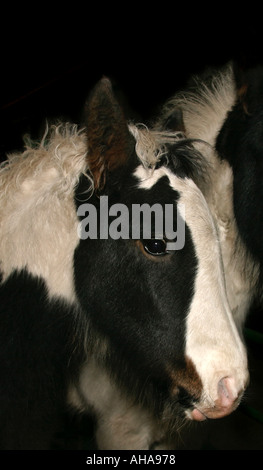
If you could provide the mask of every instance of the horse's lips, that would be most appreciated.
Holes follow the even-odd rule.
[[[191,416],[193,420],[198,421],[203,421],[207,419],[207,417],[200,411],[196,408],[191,412]]]

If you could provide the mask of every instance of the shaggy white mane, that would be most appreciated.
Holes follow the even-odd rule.
[[[81,173],[85,172],[87,148],[85,134],[78,131],[76,126],[68,125],[53,127],[44,136],[40,144],[36,145],[31,141],[23,153],[10,155],[8,161],[2,165],[0,172],[0,269],[4,281],[14,269],[25,269],[32,274],[46,280],[48,290],[50,295],[60,296],[71,301],[75,298],[73,287],[73,253],[78,242],[77,233],[78,221],[74,205],[74,189]]]
[[[48,186],[49,190],[54,183],[58,192],[71,192],[78,180],[80,174],[85,171],[87,163],[86,164],[87,147],[85,133],[77,130],[77,125],[63,124],[47,129],[40,143],[37,144],[28,138],[25,138],[26,148],[23,153],[17,153],[9,155],[8,160],[1,165],[0,174],[0,201],[8,192],[10,198],[18,191],[29,191],[29,189],[44,190],[44,186]]]
[[[167,145],[172,145],[181,140],[186,138],[181,132],[170,132],[153,130],[149,130],[145,125],[141,124],[136,125],[130,124],[129,129],[131,133],[134,137],[136,141],[136,153],[144,167],[150,167],[154,168],[157,163],[161,158],[167,154]]]
[[[172,109],[182,109],[185,128],[187,137],[193,139],[198,138],[214,146],[216,137],[226,117],[227,113],[235,103],[236,99],[236,90],[232,65],[231,63],[209,77],[193,77],[193,85],[189,90],[178,93],[168,101],[163,109],[161,117],[161,121],[170,115]]]
[[[88,149],[87,138],[84,130],[78,130],[77,125],[66,123],[47,129],[40,143],[36,143],[29,138],[25,136],[26,150],[22,153],[16,153],[9,155],[8,160],[0,166],[0,201],[7,196],[12,198],[17,192],[35,191],[36,195],[46,190],[50,191],[51,187],[59,193],[72,193],[78,181],[81,174],[85,174],[90,180],[92,190],[92,180],[88,173]],[[139,160],[146,167],[154,168],[159,159],[167,154],[167,144],[173,144],[183,138],[182,132],[162,132],[150,130],[144,125],[129,124],[129,130],[136,140],[136,152]]]

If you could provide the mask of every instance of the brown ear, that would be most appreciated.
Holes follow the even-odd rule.
[[[236,85],[236,94],[238,102],[240,103],[243,109],[243,111],[245,115],[249,115],[250,114],[248,108],[248,96],[247,96],[249,84],[249,68],[236,62],[235,63],[234,61],[233,66],[234,77]]]
[[[97,84],[91,94],[85,106],[85,122],[87,130],[88,144],[88,161],[89,169],[93,177],[95,190],[102,190],[105,184],[107,172],[113,171],[124,164],[127,158],[127,148],[129,140],[129,134],[128,127],[121,108],[119,104],[114,96],[110,80],[106,78],[102,78]]]

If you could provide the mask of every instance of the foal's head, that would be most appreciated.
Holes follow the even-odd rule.
[[[86,120],[88,151],[88,169],[92,182],[85,175],[81,178],[75,196],[77,211],[82,224],[79,231],[81,239],[75,253],[75,279],[77,296],[94,330],[107,344],[101,357],[120,385],[129,394],[149,406],[154,404],[158,412],[170,411],[170,416],[187,416],[191,419],[201,420],[207,417],[216,418],[230,413],[238,404],[247,380],[246,355],[233,322],[226,297],[217,232],[206,201],[197,184],[202,175],[202,158],[180,132],[175,133],[150,131],[146,127],[127,124],[108,80],[104,78],[95,88],[86,105]]]

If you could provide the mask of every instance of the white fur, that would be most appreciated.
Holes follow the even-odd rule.
[[[256,290],[259,268],[247,251],[239,235],[234,214],[233,203],[233,174],[228,162],[215,158],[211,175],[211,183],[210,187],[206,192],[206,198],[217,227],[222,254],[227,295],[233,317],[241,333],[248,312]]]
[[[187,320],[186,345],[186,355],[191,358],[196,367],[198,373],[202,380],[203,388],[203,396],[200,406],[206,408],[213,406],[218,397],[218,382],[224,377],[233,377],[235,384],[235,395],[245,388],[248,377],[246,351],[235,326],[226,293],[220,246],[213,219],[206,202],[201,193],[197,188],[193,191],[189,180],[187,186],[181,193],[180,203],[185,205],[187,227],[190,228],[198,260],[198,265],[195,283],[195,290]]]
[[[163,437],[158,423],[150,413],[141,407],[134,404],[124,396],[110,378],[106,371],[101,367],[91,358],[83,367],[81,372],[79,381],[76,387],[72,386],[69,391],[69,402],[81,411],[89,409],[96,415],[96,439],[99,449],[106,450],[147,450],[153,442],[160,441]]]
[[[182,110],[184,123],[187,131],[187,137],[201,139],[214,145],[217,134],[222,126],[226,116],[226,112],[234,105],[236,98],[236,94],[234,78],[231,64],[228,64],[223,70],[213,74],[213,77],[209,85],[203,80],[198,77],[193,78],[194,88],[177,94],[167,102],[163,109],[161,118],[165,118],[170,113],[172,109],[180,108]]]
[[[173,144],[177,142],[182,138],[182,132],[170,132],[164,131],[150,130],[144,125],[137,125],[129,124],[129,131],[134,137],[136,141],[135,150],[136,148],[136,153],[144,167],[149,168],[154,168],[159,159],[164,156],[167,152],[167,144]]]
[[[85,159],[87,150],[84,137],[77,132],[75,127],[71,128],[56,128],[47,144],[42,143],[38,148],[29,148],[21,155],[11,155],[8,165],[4,165],[0,173],[0,218],[1,222],[0,241],[0,267],[4,280],[15,269],[26,269],[31,273],[45,279],[50,295],[61,296],[71,301],[75,299],[73,284],[73,254],[78,242],[77,229],[78,221],[74,204],[74,188],[78,180],[80,173],[85,171],[86,164]]]

